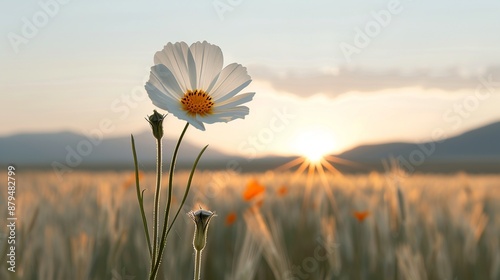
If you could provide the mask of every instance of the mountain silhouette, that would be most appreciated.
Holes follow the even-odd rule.
[[[455,172],[459,171],[482,172],[500,172],[500,122],[496,122],[437,142],[412,143],[398,142],[366,145],[362,145],[335,156],[358,163],[355,167],[338,166],[342,172],[366,172],[372,170],[384,170],[382,162],[394,158],[405,168],[412,172]],[[73,168],[116,169],[133,168],[133,161],[129,136],[100,139],[71,132],[58,132],[56,133],[25,133],[0,138],[0,164],[14,164],[42,168],[53,168],[55,163]],[[293,157],[281,157],[277,156],[249,159],[223,153],[209,147],[202,157],[199,167],[211,169],[232,169],[237,171],[252,172],[271,170],[293,159]],[[152,168],[155,162],[156,154],[155,140],[149,132],[135,134],[135,139],[139,162],[142,168]],[[202,148],[184,140],[181,146],[178,158],[179,166],[189,168]],[[164,149],[163,156],[165,163],[169,162],[177,139],[163,138]]]
[[[496,122],[491,124],[477,128],[453,137],[448,138],[435,142],[411,143],[398,142],[368,145],[362,145],[337,155],[342,158],[357,162],[364,163],[367,168],[381,170],[383,169],[383,162],[392,159],[397,161],[402,168],[409,172],[455,172],[459,171],[476,172],[500,172],[500,122]]]
[[[400,156],[409,157],[413,154],[413,157],[418,157],[417,155],[424,154],[427,159],[434,160],[489,160],[500,159],[500,121],[490,124],[438,142],[408,143],[398,142],[359,146],[353,149],[343,152],[339,156],[345,159],[366,161],[379,160],[383,158]],[[420,150],[420,153],[415,152]]]
[[[73,167],[81,166],[86,167],[95,165],[104,166],[116,165],[122,167],[133,167],[133,160],[130,136],[125,136],[100,139],[96,136],[83,135],[70,132],[59,132],[55,133],[31,133],[19,134],[0,138],[0,164],[12,164],[42,167],[50,167],[54,162]],[[154,164],[156,157],[156,141],[150,132],[144,132],[134,135],[139,164],[147,165]],[[193,163],[202,148],[183,140],[178,157],[178,163]],[[163,138],[163,154],[164,162],[170,161],[177,139]],[[203,155],[203,160],[214,160],[224,158],[226,155],[209,147]]]

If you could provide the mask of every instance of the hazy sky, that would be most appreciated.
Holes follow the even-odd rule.
[[[186,139],[240,155],[275,153],[282,154],[298,154],[307,145],[319,145],[336,152],[364,143],[400,140],[419,141],[431,139],[433,131],[439,129],[451,135],[500,119],[500,1],[433,1],[329,1],[197,0],[153,1],[40,0],[36,1],[1,1],[0,6],[0,49],[1,135],[35,131],[39,132],[68,130],[85,133],[97,129],[103,120],[110,120],[114,130],[104,134],[109,137],[139,132],[150,128],[143,118],[154,109],[143,88],[153,62],[153,54],[168,42],[185,41],[189,44],[205,40],[222,47],[226,64],[237,62],[247,67],[253,81],[246,91],[257,91],[248,118],[225,124],[208,125],[206,133],[190,129]],[[178,135],[184,123],[171,116],[166,122],[169,136]]]

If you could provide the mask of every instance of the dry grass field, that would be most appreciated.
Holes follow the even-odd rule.
[[[184,213],[201,206],[217,213],[210,226],[207,247],[203,253],[202,279],[286,279],[443,279],[500,279],[500,175],[414,175],[410,177],[380,174],[335,176],[327,174],[328,189],[317,177],[310,182],[305,175],[296,177],[291,173],[240,174],[221,172],[198,172],[183,212],[168,240],[167,249],[159,279],[192,279],[193,259],[192,240],[194,224]],[[1,229],[0,279],[78,280],[83,279],[146,279],[149,259],[131,172],[76,172],[65,176],[62,181],[50,172],[20,170],[16,173],[17,187],[16,198],[17,214],[16,273],[8,272],[6,266],[7,255],[6,228]],[[155,174],[145,172],[141,177],[142,188],[146,188],[145,196],[148,214],[151,210]],[[175,185],[174,210],[178,207],[188,173],[178,172]],[[0,193],[0,216],[7,217],[6,190]],[[6,183],[6,175],[2,174],[0,180]]]

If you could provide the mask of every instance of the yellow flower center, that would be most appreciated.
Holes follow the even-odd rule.
[[[212,97],[202,90],[195,89],[194,91],[188,90],[181,99],[182,107],[189,115],[194,116],[196,115],[205,116],[212,113],[212,109],[214,104],[212,101]]]

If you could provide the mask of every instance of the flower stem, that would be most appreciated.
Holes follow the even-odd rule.
[[[150,238],[149,233],[147,220],[144,209],[143,200],[143,191],[142,194],[140,190],[139,177],[139,173],[137,157],[135,142],[133,135],[131,135],[131,142],[134,161],[135,173],[136,189],[139,206],[143,223],[143,225],[147,242],[150,256],[152,259],[152,251]]]
[[[201,250],[196,250],[195,248],[195,261],[194,276],[194,280],[200,280],[201,261]]]
[[[172,196],[173,182],[173,178],[178,151],[181,143],[186,131],[189,126],[189,122],[187,122],[180,136],[175,148],[174,153],[173,153],[170,167],[169,178],[169,185],[167,203],[165,219],[165,221],[163,229],[163,235],[167,234],[166,233],[166,230],[168,223],[169,216],[171,204]]]
[[[208,145],[206,145],[200,152],[193,165],[192,168],[185,191],[183,198],[175,215],[167,230],[166,234],[162,236],[162,239],[160,244],[159,253],[159,259],[157,260],[157,264],[154,269],[154,271],[156,271],[161,262],[162,258],[162,255],[165,248],[166,243],[166,239],[176,220],[186,200],[189,193],[192,181],[194,174],[195,171],[199,161],[204,152],[208,147]]]
[[[160,202],[162,170],[162,144],[161,139],[157,139],[157,167],[156,174],[157,172],[156,184],[156,188],[154,200],[153,219],[154,220],[153,225],[153,254],[150,273],[150,276],[155,278],[151,278],[154,279],[157,277],[153,273],[156,261],[158,259],[157,250],[158,252],[159,240],[158,236],[159,230],[159,206]]]
[[[159,250],[157,256],[154,260],[151,267],[150,279],[152,280],[156,279],[165,245],[166,245],[166,240],[168,224],[169,215],[171,206],[172,193],[173,185],[173,176],[179,148],[186,131],[189,125],[187,122],[179,138],[172,156],[172,159],[170,164],[169,181],[169,185],[168,194],[163,227],[161,239],[159,246]]]
[[[189,193],[192,181],[196,168],[201,157],[205,151],[208,147],[208,145],[206,145],[200,152],[193,165],[189,177],[186,189],[183,198],[179,207],[169,227],[168,228],[166,235],[168,236],[168,235],[174,224],[186,200]],[[161,249],[160,247],[160,251],[161,253]]]

